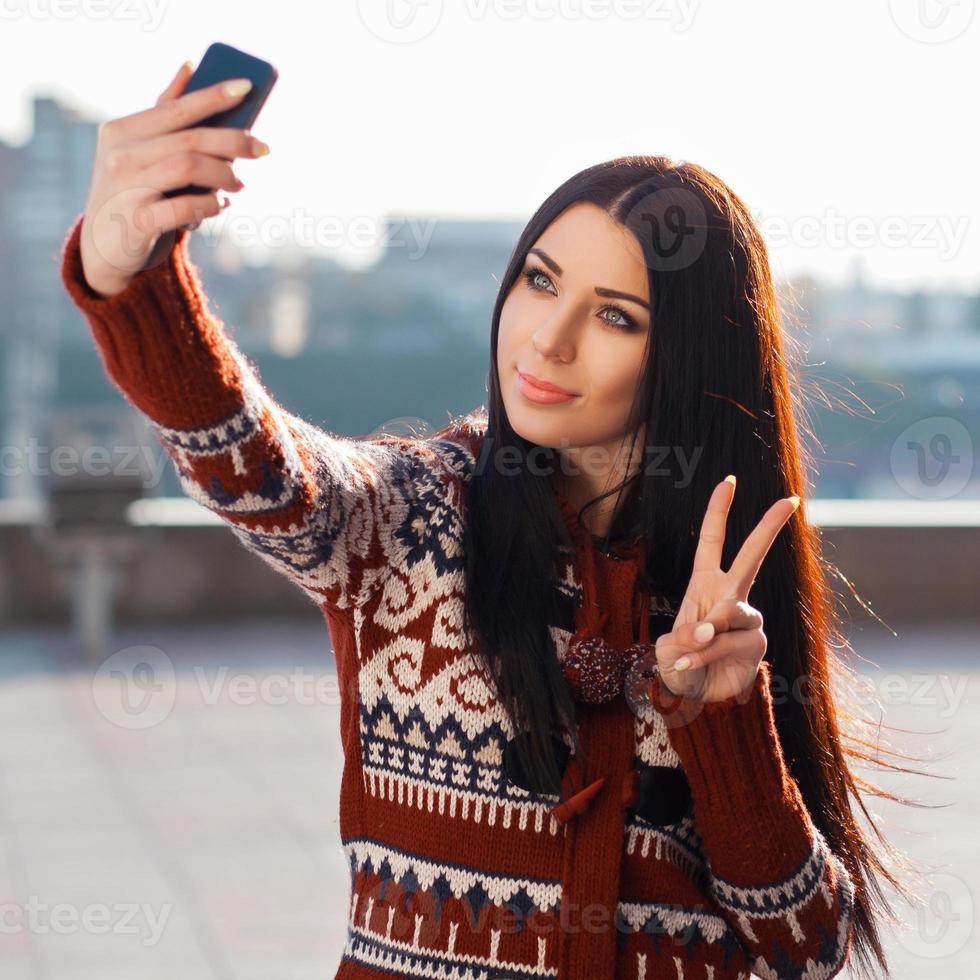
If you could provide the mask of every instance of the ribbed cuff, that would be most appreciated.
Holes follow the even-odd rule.
[[[177,286],[176,268],[186,264],[187,244],[190,234],[189,229],[180,229],[177,233],[171,249],[160,261],[133,276],[124,290],[112,296],[104,296],[93,290],[85,279],[81,260],[80,243],[84,212],[77,216],[65,238],[62,249],[62,280],[73,300],[82,310],[91,310],[105,316],[129,312],[152,292],[172,290]]]
[[[220,322],[207,312],[204,290],[188,254],[189,229],[180,229],[169,252],[155,264],[135,274],[124,289],[111,297],[94,292],[85,279],[81,258],[82,214],[75,220],[62,246],[61,278],[66,291],[85,316],[109,377],[131,403],[160,425],[179,427],[209,425],[232,414],[241,404],[239,365]]]
[[[809,818],[800,791],[785,765],[772,707],[770,663],[762,660],[755,680],[746,692],[721,701],[704,703],[670,693],[660,682],[659,674],[654,680],[652,701],[664,718],[671,744],[679,757],[691,787],[696,820],[710,858],[727,854],[749,876],[790,866],[810,850]]]

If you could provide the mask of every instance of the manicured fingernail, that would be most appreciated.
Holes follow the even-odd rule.
[[[690,666],[690,659],[687,655],[677,660],[674,665],[675,670],[682,671],[686,669]]]
[[[800,503],[800,496],[794,495],[787,498],[793,505],[794,510],[797,509]]]
[[[252,82],[247,79],[235,79],[225,84],[223,91],[228,97],[242,96],[252,88]]]
[[[724,482],[730,482],[734,487],[736,484],[736,479],[735,475],[727,475]]]
[[[696,627],[694,631],[694,638],[697,643],[702,644],[711,640],[715,633],[715,629],[712,623],[708,622],[703,622]]]
[[[254,155],[260,157],[270,153],[270,149],[267,144],[255,137],[251,137],[251,143]]]

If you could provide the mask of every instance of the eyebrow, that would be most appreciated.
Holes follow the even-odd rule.
[[[632,294],[604,287],[597,286],[594,293],[605,298],[620,298],[634,302],[642,306],[649,312],[651,308],[646,301]],[[558,276],[562,276],[562,268],[545,252],[537,247],[532,247],[527,254],[536,254],[546,266]]]

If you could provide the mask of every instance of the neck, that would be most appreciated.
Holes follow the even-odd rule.
[[[632,483],[599,500],[580,515],[581,523],[593,538],[604,538],[609,534],[617,513],[624,505],[632,489]],[[581,479],[572,480],[556,475],[555,482],[556,487],[575,509],[576,513],[588,502],[606,491],[616,484],[604,484],[598,487]]]
[[[627,477],[626,462],[628,449],[624,444],[617,453],[613,465],[607,470],[597,473],[590,472],[588,467],[582,465],[580,453],[576,450],[563,451],[562,463],[571,462],[571,467],[560,465],[552,477],[558,491],[573,505],[577,512],[588,502],[613,489],[613,492],[601,498],[581,515],[581,522],[593,537],[602,538],[609,534],[618,510],[624,505],[637,480],[633,479],[624,486],[620,486]],[[641,461],[638,453],[634,450],[630,472],[634,477],[639,472]]]

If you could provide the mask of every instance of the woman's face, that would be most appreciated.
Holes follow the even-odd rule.
[[[600,487],[626,461],[629,409],[641,377],[651,321],[647,272],[640,246],[632,234],[592,203],[577,203],[559,215],[532,246],[521,272],[502,306],[497,346],[498,380],[509,422],[517,434],[533,443],[561,450],[561,455],[589,477],[588,483]],[[573,393],[569,398],[551,401],[521,380],[524,373]]]

